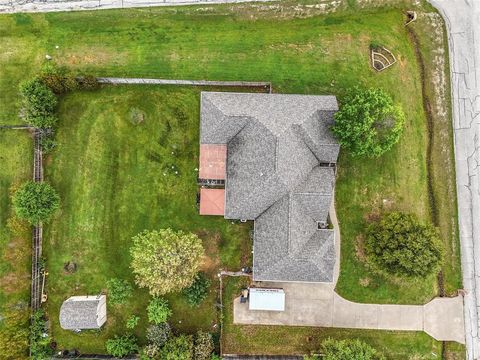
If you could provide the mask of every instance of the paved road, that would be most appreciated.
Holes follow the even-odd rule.
[[[429,0],[438,9],[444,18],[447,26],[450,56],[455,150],[458,202],[459,220],[464,288],[467,293],[464,299],[466,338],[468,360],[480,359],[480,319],[479,315],[480,305],[480,179],[479,175],[480,167],[479,139],[480,105],[480,0]]]
[[[0,13],[29,12],[51,12],[64,11],[83,10],[106,9],[123,8],[144,7],[187,5],[215,4],[226,3],[253,2],[256,1],[274,1],[272,0],[0,0]]]

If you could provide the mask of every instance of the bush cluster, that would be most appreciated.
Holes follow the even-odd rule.
[[[172,336],[170,326],[166,323],[150,326],[147,331],[147,339],[149,343],[141,352],[141,360],[153,359],[172,360],[215,360],[219,358],[213,354],[214,348],[214,344],[212,336],[210,333],[199,331],[193,336],[189,335],[184,335]]]
[[[32,359],[37,360],[42,360],[49,359],[53,353],[52,349],[50,346],[50,337],[48,334],[48,330],[45,315],[43,310],[37,310],[32,316],[30,331],[30,347],[31,355]]]
[[[115,278],[113,278],[107,281],[108,298],[112,304],[120,304],[125,303],[128,299],[133,293],[133,289],[131,284],[127,280]]]
[[[126,334],[122,336],[115,335],[115,337],[106,341],[106,350],[108,354],[117,357],[122,357],[139,352],[139,346],[138,346],[136,337],[131,334]]]
[[[164,323],[156,324],[152,325],[147,328],[146,337],[149,343],[156,346],[159,350],[171,336],[172,332],[170,325],[166,322],[162,322]]]
[[[183,295],[187,302],[191,306],[197,306],[204,301],[208,294],[208,292],[211,282],[206,276],[203,272],[199,272],[196,276],[194,281],[190,287],[183,289]]]
[[[51,89],[38,76],[32,79],[24,82],[20,85],[20,93],[22,97],[24,110],[25,110],[25,120],[32,126],[38,128],[50,128],[54,127],[57,121],[57,117],[55,115],[55,111],[57,104],[57,98]]]
[[[156,297],[152,299],[148,305],[147,310],[148,319],[151,323],[156,324],[160,324],[166,322],[170,316],[171,316],[172,312],[169,307],[168,301],[163,298]]]

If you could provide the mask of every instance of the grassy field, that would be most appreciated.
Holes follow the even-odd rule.
[[[416,283],[398,282],[373,275],[363,266],[360,235],[366,221],[386,210],[400,209],[415,212],[423,221],[431,218],[427,187],[427,125],[422,106],[421,82],[415,54],[404,27],[402,9],[345,10],[323,16],[323,8],[286,2],[280,4],[189,7],[0,16],[0,103],[0,122],[14,124],[19,108],[16,85],[38,71],[46,54],[77,72],[89,72],[99,76],[157,77],[191,79],[273,81],[275,92],[319,94],[332,93],[341,97],[347,87],[356,85],[383,87],[403,107],[407,115],[406,131],[399,146],[379,160],[354,159],[342,152],[339,164],[336,198],[342,234],[342,262],[338,292],[350,300],[380,302],[423,303],[438,293],[435,277]],[[59,330],[57,316],[61,302],[74,293],[97,293],[105,288],[105,281],[111,277],[130,277],[128,267],[128,246],[131,236],[145,228],[169,226],[197,232],[204,240],[210,260],[206,265],[212,275],[221,263],[234,268],[242,265],[241,252],[248,252],[248,229],[218,219],[197,217],[195,205],[195,171],[198,146],[198,89],[147,87],[108,87],[96,92],[71,94],[62,99],[59,112],[61,121],[57,136],[60,146],[47,161],[47,177],[60,191],[63,205],[46,233],[46,250],[50,275],[48,281],[49,300],[48,305],[54,335],[60,346],[102,352],[104,338],[125,331],[124,320],[134,312],[143,318],[137,332],[141,338],[145,323],[144,309],[149,297],[139,290],[133,300],[122,307],[109,308],[109,324],[102,332],[77,335]],[[189,332],[199,327],[208,329],[217,321],[213,308],[215,293],[213,288],[207,303],[194,313],[177,297],[171,298],[174,309],[173,326]],[[422,334],[401,333],[404,350],[392,345],[396,335],[382,332],[363,332],[374,342],[399,358],[410,348],[423,354],[439,352],[439,344]],[[278,340],[269,348],[301,353],[305,347],[297,340],[280,345],[283,330],[293,339],[301,339],[309,332],[335,336],[361,336],[360,332],[330,330],[278,328]],[[382,43],[395,53],[399,62],[383,73],[375,73],[369,66],[369,46],[371,42]],[[445,279],[449,290],[458,287],[458,249],[456,235],[446,231],[448,274]],[[247,348],[246,337],[229,337],[229,349]],[[75,261],[79,267],[75,274],[67,275],[62,268],[67,261]],[[450,201],[441,206],[448,220],[455,212],[455,203]],[[144,121],[136,126],[131,121],[132,111],[144,113]],[[442,177],[435,177],[435,183],[442,185]],[[171,165],[179,172],[178,176],[170,171]],[[10,212],[8,202],[1,205]]]
[[[14,227],[7,227],[8,223],[12,221],[13,212],[11,208],[10,192],[23,181],[29,179],[31,172],[32,142],[27,133],[20,130],[0,130],[0,186],[0,332],[0,354],[6,355],[10,354],[12,359],[23,358],[27,352],[28,335],[27,331],[29,312],[28,308],[30,292],[30,234],[29,227],[24,224]]]

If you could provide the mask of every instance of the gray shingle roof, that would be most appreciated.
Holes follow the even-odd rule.
[[[101,300],[101,296],[94,297],[88,297],[88,299],[82,300],[74,299],[78,297],[72,297],[63,302],[60,310],[60,314],[59,318],[61,327],[68,330],[87,329],[98,329],[98,310]]]
[[[327,96],[202,92],[201,99],[201,117],[200,138],[201,144],[227,144],[227,164],[225,218],[255,220],[254,257],[254,280],[301,281],[315,282],[332,281],[333,276],[334,250],[333,232],[329,230],[318,230],[317,221],[326,222],[332,198],[334,183],[334,173],[331,168],[319,167],[320,163],[336,163],[340,147],[328,129],[338,108],[335,96]]]

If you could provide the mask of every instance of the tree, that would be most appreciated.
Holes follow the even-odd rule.
[[[402,134],[405,120],[404,114],[400,107],[393,104],[393,99],[381,89],[372,89],[362,90],[357,87],[350,90],[344,100],[340,109],[335,115],[335,123],[331,131],[336,135],[342,147],[346,148],[354,155],[377,157],[381,155],[392,148],[394,144],[398,142]]]
[[[324,340],[321,345],[322,360],[383,360],[384,357],[369,345],[357,339],[349,340],[336,340],[329,338],[331,339]]]
[[[13,205],[18,217],[27,221],[32,224],[36,224],[42,221],[46,221],[54,212],[59,207],[60,201],[59,196],[53,187],[44,182],[40,183],[30,181],[23,184],[13,195]]]
[[[192,336],[188,335],[181,335],[176,337],[170,338],[165,344],[161,350],[161,354],[160,358],[163,360],[191,360],[193,356],[193,341]]]
[[[179,291],[192,284],[198,271],[204,252],[201,241],[195,234],[187,233],[180,231],[176,232],[170,229],[163,229],[158,231],[145,231],[133,237],[133,244],[130,251],[132,259],[131,267],[135,275],[135,281],[139,286],[148,288],[151,294],[155,296],[162,295],[171,292]]]
[[[367,230],[367,235],[365,243],[365,251],[369,262],[375,269],[399,276],[416,277],[423,277],[438,270],[440,266],[443,256],[443,246],[436,229],[430,225],[424,225],[420,223],[414,215],[397,212],[393,212],[386,215],[379,221],[371,224]]]
[[[108,298],[112,304],[122,304],[126,302],[131,296],[133,291],[132,285],[128,281],[124,279],[113,278],[107,281]]]
[[[194,360],[210,360],[214,349],[214,345],[211,333],[200,331],[198,331],[195,336],[194,343]]]
[[[150,344],[154,345],[158,348],[162,347],[170,337],[172,333],[170,325],[166,322],[152,325],[147,328],[146,337]]]
[[[172,312],[169,307],[168,301],[162,298],[152,298],[147,308],[147,313],[149,321],[155,324],[159,324],[163,323],[167,321],[169,316],[171,316]]]
[[[183,290],[183,295],[189,305],[193,307],[198,305],[205,300],[208,294],[208,290],[210,286],[211,282],[210,281],[203,272],[199,272],[196,276],[194,282],[188,287]]]
[[[21,84],[20,88],[20,92],[23,98],[23,103],[25,111],[26,121],[31,125],[38,128],[49,128],[54,126],[57,120],[54,115],[57,104],[57,98],[50,88],[39,78],[35,78]]]
[[[140,350],[137,344],[137,339],[132,334],[126,334],[122,336],[115,335],[114,339],[108,339],[106,342],[106,350],[108,354],[117,357],[123,357],[135,353]]]

